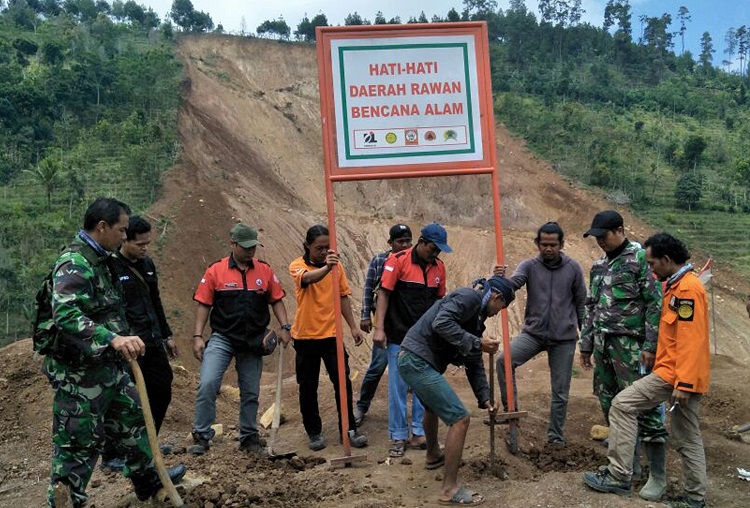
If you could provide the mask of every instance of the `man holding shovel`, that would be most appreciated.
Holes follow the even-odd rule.
[[[263,361],[261,357],[272,352],[276,344],[269,344],[267,340],[275,335],[266,333],[270,320],[269,305],[282,328],[279,336],[285,348],[291,339],[285,306],[282,300],[285,294],[273,269],[265,262],[254,258],[259,239],[256,229],[244,224],[236,224],[230,232],[231,254],[209,266],[202,278],[194,296],[197,306],[193,340],[193,354],[201,363],[200,381],[197,394],[192,436],[195,443],[189,450],[193,455],[203,455],[209,448],[215,431],[211,428],[216,416],[216,400],[223,376],[233,358],[235,359],[240,393],[239,438],[241,450],[254,453],[262,453],[264,449],[259,437],[257,425],[258,402]],[[212,333],[208,340],[203,338],[203,330],[210,316]]]
[[[496,275],[487,280],[479,279],[473,288],[466,287],[457,289],[432,305],[406,334],[398,354],[398,370],[403,380],[417,395],[424,405],[425,413],[423,422],[427,444],[426,469],[435,469],[445,466],[441,491],[438,503],[442,505],[478,505],[484,503],[484,497],[458,485],[457,475],[471,415],[443,375],[449,364],[463,366],[480,408],[489,410],[489,417],[494,417],[497,407],[491,401],[489,385],[485,374],[482,353],[496,353],[499,347],[499,340],[482,336],[485,330],[485,320],[509,305],[514,299],[513,287],[507,279]],[[438,417],[449,427],[443,452],[438,441]]]
[[[125,238],[130,212],[126,204],[111,198],[98,198],[87,208],[82,229],[55,264],[51,299],[52,321],[40,324],[35,331],[35,337],[40,326],[56,333],[54,343],[46,354],[43,369],[54,389],[53,410],[53,435],[54,451],[47,506],[55,507],[55,488],[58,483],[69,490],[74,507],[84,506],[87,499],[85,490],[105,440],[125,459],[124,474],[132,480],[138,500],[146,500],[158,492],[162,485],[155,469],[138,394],[129,374],[126,363],[146,353],[144,342],[137,336],[129,335],[120,286],[112,264],[111,253],[117,249]],[[184,476],[186,469],[183,464],[169,470],[169,477],[175,482]]]

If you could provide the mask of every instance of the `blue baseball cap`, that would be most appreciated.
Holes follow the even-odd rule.
[[[434,243],[442,252],[449,253],[453,252],[452,248],[447,243],[447,232],[443,226],[437,223],[432,223],[423,227],[421,231],[421,238],[428,242]]]

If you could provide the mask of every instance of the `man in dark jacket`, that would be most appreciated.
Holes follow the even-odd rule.
[[[484,497],[457,485],[457,474],[471,415],[443,375],[449,364],[463,365],[480,408],[488,410],[492,418],[497,407],[491,404],[488,383],[485,375],[482,352],[493,353],[500,347],[497,339],[483,337],[485,319],[495,315],[515,298],[510,282],[497,275],[487,280],[482,280],[473,288],[459,288],[433,304],[407,333],[402,343],[398,358],[398,371],[405,383],[412,388],[424,405],[425,413],[423,422],[427,444],[426,469],[436,469],[445,465],[439,503],[476,505],[484,502]],[[449,427],[443,453],[438,442],[438,417]]]
[[[156,270],[153,260],[146,253],[151,240],[151,224],[139,216],[131,216],[126,238],[115,257],[115,267],[124,292],[125,310],[131,333],[140,337],[146,345],[146,354],[138,359],[144,378],[157,432],[159,432],[171,399],[171,387],[173,376],[169,360],[177,357],[177,348],[167,321],[160,295]]]
[[[519,335],[511,342],[514,400],[518,401],[515,369],[530,360],[543,351],[547,351],[551,385],[551,400],[549,424],[547,438],[549,444],[563,446],[565,442],[563,433],[566,416],[576,343],[585,312],[586,288],[583,272],[580,265],[561,251],[564,245],[564,232],[556,222],[548,222],[539,228],[535,242],[539,252],[539,256],[523,261],[508,279],[516,291],[526,285],[527,295],[524,327]],[[501,352],[497,359],[498,380],[504,408],[507,412],[507,404],[504,356]],[[504,267],[497,266],[495,272],[504,274]]]

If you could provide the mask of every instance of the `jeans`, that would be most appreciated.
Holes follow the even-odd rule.
[[[564,442],[564,436],[563,431],[566,418],[573,363],[576,345],[576,341],[547,341],[522,332],[511,343],[511,353],[514,399],[518,410],[518,402],[515,369],[524,364],[542,351],[546,351],[548,355],[548,363],[550,371],[551,393],[550,415],[547,436],[548,442]],[[497,372],[503,407],[507,412],[507,392],[505,374],[504,356],[501,352],[497,359]]]
[[[387,344],[388,366],[388,427],[390,440],[405,440],[409,438],[409,426],[407,420],[407,396],[408,386],[399,373],[398,364],[398,356],[401,346],[397,344]],[[424,436],[423,421],[424,407],[416,394],[412,392],[412,413],[411,428],[413,436]]]
[[[213,434],[211,427],[215,420],[216,414],[216,398],[219,392],[223,376],[233,357],[235,360],[240,393],[239,436],[240,443],[249,438],[254,441],[258,440],[257,418],[260,381],[263,364],[262,357],[247,351],[237,351],[232,346],[229,340],[217,333],[212,333],[204,352],[200,373],[200,381],[197,392],[193,430],[196,434],[206,439],[210,439]]]
[[[341,417],[336,338],[334,338],[293,340],[296,353],[296,376],[299,387],[299,403],[305,430],[309,437],[313,437],[322,433],[322,422],[319,412],[318,393],[321,359],[324,364],[330,380],[334,388],[336,405],[339,417],[338,426],[340,435],[342,424]],[[356,429],[352,400],[352,385],[349,377],[348,354],[344,351],[345,376],[347,395],[347,406],[349,426],[348,430]]]
[[[370,404],[374,397],[380,381],[388,364],[388,355],[386,349],[373,344],[371,361],[361,384],[359,400],[355,403],[363,415],[369,410]]]

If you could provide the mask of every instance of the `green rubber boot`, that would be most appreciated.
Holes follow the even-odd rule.
[[[648,481],[639,492],[640,497],[645,500],[652,501],[658,501],[665,495],[667,487],[666,476],[666,443],[644,442],[644,447],[649,460],[650,471]]]

